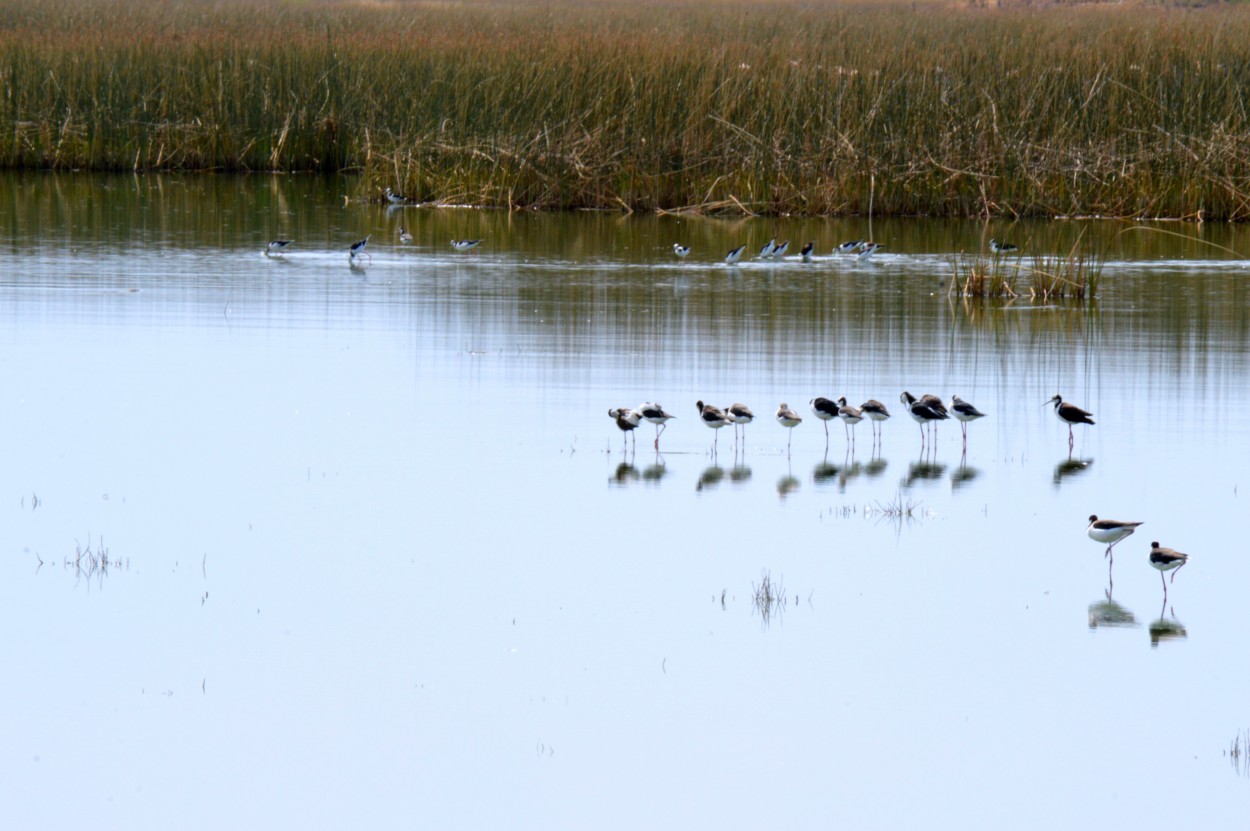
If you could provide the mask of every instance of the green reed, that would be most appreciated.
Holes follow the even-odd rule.
[[[111,0],[10,0],[0,10],[0,167],[29,168],[361,171],[360,198],[376,198],[387,185],[422,200],[521,207],[824,214],[932,215],[1151,216],[1250,219],[1250,8],[977,8],[937,3],[722,0],[656,3],[621,0],[353,4],[189,0],[151,6]]]

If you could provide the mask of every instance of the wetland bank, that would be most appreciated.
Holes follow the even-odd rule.
[[[61,169],[361,172],[353,198],[379,200],[386,185],[420,200],[495,206],[819,215],[1038,216],[1153,216],[1244,220],[1250,210],[1250,10],[1240,3],[1190,7],[1140,4],[983,8],[943,2],[640,2],[286,3],[186,2],[132,5],[121,0],[14,0],[0,10],[0,167]]]

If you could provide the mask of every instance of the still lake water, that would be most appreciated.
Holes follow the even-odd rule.
[[[348,179],[36,176],[0,178],[0,369],[5,427],[0,469],[0,663],[0,812],[9,828],[656,828],[743,827],[954,828],[1211,827],[1244,818],[1250,802],[1246,758],[1228,752],[1247,729],[1250,559],[1244,543],[1250,396],[1250,229],[1229,226],[901,221],[739,220],[532,214],[344,205]],[[1094,305],[951,301],[945,289],[951,255],[1006,237],[1037,250],[1065,250],[1081,233],[1107,262]],[[897,401],[903,390],[965,397],[990,415],[969,426],[965,458],[956,422],[943,423],[931,453]],[[881,399],[894,413],[875,452],[868,423],[858,425],[854,456],[837,421],[826,434],[806,405],[815,396]],[[818,241],[818,262],[721,266],[724,250],[774,237]],[[676,413],[656,454],[648,424],[628,454],[606,410],[647,400]],[[695,399],[755,408],[741,449],[697,423]],[[1117,548],[1112,569],[1084,530],[1089,513],[1147,523]],[[1146,558],[1152,539],[1194,555],[1165,595]],[[1057,392],[1096,415],[1068,452],[1066,429],[1043,403]],[[889,247],[866,264],[829,254],[834,243],[870,233]],[[782,400],[806,417],[791,437],[771,417]],[[346,245],[369,233],[371,258],[349,268]],[[285,258],[262,257],[263,242],[282,235],[297,240]],[[784,597],[764,611],[752,599],[766,578]],[[476,254],[454,255],[448,239],[484,237]],[[694,246],[686,262],[671,255],[675,240]]]

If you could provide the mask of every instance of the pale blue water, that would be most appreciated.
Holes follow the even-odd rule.
[[[1076,226],[874,222],[888,249],[866,264],[828,254],[838,240],[867,235],[859,222],[690,220],[344,207],[350,180],[38,177],[7,180],[0,221],[9,241],[0,273],[0,363],[6,431],[0,450],[0,609],[3,616],[0,808],[11,827],[610,828],[787,825],[868,828],[1206,827],[1244,816],[1250,779],[1225,753],[1250,724],[1240,663],[1250,627],[1242,596],[1250,576],[1240,532],[1250,391],[1247,260],[1190,240],[1103,224],[1086,229],[1108,259],[1096,304],[962,303],[946,294],[950,257],[995,235],[1058,247]],[[964,396],[990,415],[969,426],[966,458],[953,420],[927,453],[897,399],[902,390]],[[858,425],[853,458],[837,421],[826,434],[806,403],[815,396],[881,399],[894,413],[874,454],[869,423]],[[774,237],[820,241],[817,263],[719,265],[725,249]],[[656,399],[674,413],[657,456],[647,424],[628,454],[606,410]],[[697,423],[695,399],[754,407],[742,450]],[[1107,560],[1084,532],[1088,514],[1147,523],[1116,549],[1111,608]],[[1145,556],[1153,539],[1194,555],[1164,593]],[[1074,451],[1045,401],[1057,392],[1095,414],[1097,426],[1077,429]],[[1250,254],[1242,228],[1169,224],[1165,229]],[[784,597],[766,622],[751,597],[766,576]],[[771,416],[783,400],[806,418],[790,438]],[[351,269],[345,246],[368,233],[372,258]],[[297,240],[282,260],[259,253],[277,235]],[[481,236],[478,253],[454,255],[449,239]],[[671,256],[675,240],[695,247],[687,262]],[[409,247],[394,239],[400,222],[417,237]]]

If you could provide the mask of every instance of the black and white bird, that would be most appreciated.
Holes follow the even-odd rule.
[[[874,432],[875,437],[880,435],[878,424],[890,418],[888,410],[882,403],[874,399],[870,399],[859,406],[863,414],[873,422]]]
[[[940,400],[931,395],[925,395],[918,399],[905,390],[900,397],[900,402],[908,408],[908,413],[920,426],[922,438],[922,448],[925,443],[925,426],[950,418],[945,407]]]
[[[630,434],[634,431],[639,424],[641,417],[638,412],[629,408],[613,408],[608,411],[608,415],[613,418],[617,426],[623,432],[623,442],[627,442]],[[636,437],[634,440],[636,445]]]
[[[691,250],[689,246],[683,246],[679,243],[673,243],[673,253],[680,258],[684,258],[689,255]]]
[[[393,205],[404,204],[408,201],[407,197],[394,193],[390,187],[385,188],[385,195],[388,202]]]
[[[867,259],[874,255],[879,250],[884,247],[884,243],[866,242],[862,243],[859,251],[857,255],[857,260],[862,261]]]
[[[646,402],[639,405],[635,410],[643,420],[656,425],[656,433],[653,447],[658,450],[659,437],[666,428],[667,422],[676,417],[666,412],[660,404],[652,402]]]
[[[352,260],[360,256],[371,256],[364,252],[371,235],[362,239],[355,242],[350,246],[349,253],[349,259]]]
[[[1174,581],[1175,571],[1186,564],[1189,558],[1188,554],[1182,553],[1170,548],[1162,547],[1154,540],[1149,556],[1150,565],[1160,571],[1164,591],[1166,596],[1168,582]],[[1173,571],[1172,577],[1167,581],[1162,580],[1165,571]]]
[[[1128,522],[1104,519],[1100,519],[1095,515],[1090,515],[1087,530],[1087,534],[1093,541],[1108,544],[1103,557],[1110,557],[1115,544],[1131,535],[1142,522]]]
[[[451,245],[454,250],[458,252],[466,252],[474,249],[480,245],[482,241],[481,239],[452,240]]]
[[[854,444],[854,426],[863,420],[864,416],[861,410],[847,404],[847,399],[843,396],[838,399],[838,418],[843,421],[845,431],[853,447]]]
[[[747,245],[743,244],[731,250],[726,254],[725,261],[727,265],[734,265],[738,263]]]
[[[745,439],[745,426],[754,420],[754,415],[750,408],[743,404],[739,403],[734,403],[724,411],[734,425],[735,429],[735,441],[737,441],[738,433],[738,425],[743,425],[742,436]]]
[[[857,252],[864,244],[864,240],[852,240],[841,243],[834,249],[836,253],[849,254]]]
[[[1045,403],[1054,405],[1054,411],[1057,418],[1069,426],[1069,447],[1072,447],[1074,440],[1072,429],[1074,425],[1081,424],[1094,425],[1093,414],[1064,401],[1058,393]]]
[[[953,395],[950,410],[950,414],[960,421],[964,444],[966,448],[967,424],[985,416],[985,414],[981,412],[972,404],[963,400],[957,395]]]
[[[293,240],[285,239],[278,239],[269,242],[266,247],[266,256],[281,256],[287,247],[293,243]]]
[[[758,254],[758,258],[763,259],[769,259],[773,256],[773,252],[776,245],[776,240],[772,238],[769,242],[765,243]]]
[[[814,241],[810,241],[801,249],[800,254],[803,262],[810,262],[814,251]]]
[[[828,422],[838,416],[839,405],[833,400],[823,397],[818,397],[810,400],[810,406],[813,414],[824,422],[825,433],[826,437],[826,449],[828,446]]]
[[[1019,250],[1019,246],[1008,242],[1001,242],[991,238],[989,245],[992,252],[998,254],[1010,253]]]
[[[718,430],[723,427],[733,423],[729,416],[721,409],[711,405],[706,405],[700,399],[696,404],[700,419],[703,424],[711,429]],[[715,452],[717,442],[714,438],[714,445],[713,452]],[[718,433],[716,435],[718,439]]]
[[[783,257],[788,250],[791,241],[787,240],[779,245],[774,245],[770,257],[773,259],[779,259]]]
[[[777,422],[791,431],[787,443],[787,452],[789,453],[792,434],[792,429],[803,421],[798,414],[791,410],[785,402],[781,402],[775,416]]]
[[[411,243],[413,240],[413,236],[406,230],[404,226],[400,225],[398,228],[398,237],[401,243]]]

